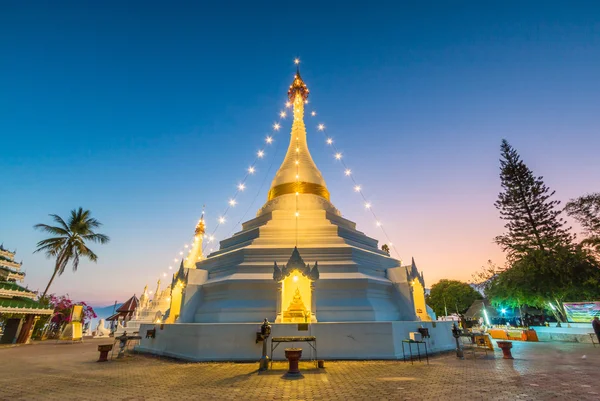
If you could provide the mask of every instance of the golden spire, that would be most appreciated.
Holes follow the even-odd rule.
[[[308,149],[307,136],[304,120],[304,107],[309,95],[309,90],[302,79],[298,67],[293,81],[288,90],[288,97],[293,105],[293,120],[289,146],[285,157],[272,183],[268,196],[269,201],[279,196],[307,194],[317,195],[329,201],[329,194],[324,180],[313,160]],[[300,60],[295,60],[297,65]]]
[[[204,213],[204,209],[205,205],[204,204],[201,217],[196,226],[195,230],[195,234],[196,236],[201,235],[202,237],[205,233],[205,228]]]
[[[188,254],[182,262],[185,268],[195,268],[198,261],[202,260],[203,256],[202,250],[204,235],[205,237],[205,223],[204,216],[205,212],[204,210],[205,206],[204,205],[201,217],[196,226],[194,240],[191,246]]]

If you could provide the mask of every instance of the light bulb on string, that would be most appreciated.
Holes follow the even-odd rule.
[[[326,137],[326,141],[327,145],[331,145],[334,151],[335,151],[334,156],[336,160],[340,161],[344,168],[344,173],[347,177],[352,175],[351,169],[347,168],[345,163],[342,159],[342,153],[338,151],[333,143],[333,139],[330,137]],[[360,194],[365,201],[364,205],[366,209],[370,210],[374,218],[375,216],[374,212],[371,210],[372,204],[366,200],[362,190],[361,186],[357,184],[354,178],[351,178],[354,184],[354,191]],[[387,232],[380,221],[375,218],[375,224],[382,229],[385,236],[388,241],[389,246],[392,246],[392,242],[391,242]],[[324,124],[319,124],[316,128],[320,131],[324,131],[325,127]],[[313,110],[311,113],[312,116],[316,116],[316,112]],[[394,250],[398,256],[400,257],[396,248],[394,246]]]
[[[287,108],[290,108],[292,105],[293,104],[289,101],[288,100],[285,104],[286,109]]]
[[[230,206],[235,206],[237,203],[235,199],[230,199],[229,202],[228,202]]]
[[[256,169],[252,166],[248,168],[248,173],[253,174],[254,174],[255,170]]]
[[[267,144],[271,144],[273,142],[273,138],[271,136],[267,136],[265,140]]]
[[[259,158],[263,158],[265,154],[263,150],[259,150],[257,153],[257,157]]]
[[[280,118],[285,118],[287,115],[285,111],[281,111],[280,114]]]
[[[237,187],[239,191],[243,191],[246,188],[244,184],[242,183],[238,184],[238,187]]]
[[[274,123],[273,128],[274,130],[278,131],[280,128],[281,127],[279,123]]]
[[[221,216],[218,220],[220,224],[226,223],[224,222],[226,221],[225,217]]]
[[[297,65],[301,64],[300,63],[300,59],[299,58],[295,58],[294,60],[294,64]]]
[[[172,266],[167,267],[170,269],[168,270],[172,270]]]
[[[317,112],[316,114],[316,111],[312,111],[311,113],[311,117],[312,115],[313,117],[316,116]]]

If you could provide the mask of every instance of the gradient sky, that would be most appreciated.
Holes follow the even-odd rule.
[[[498,174],[499,143],[504,136],[512,143],[536,174],[542,175],[561,201],[600,189],[600,6],[595,1],[463,2],[365,2],[353,8],[349,2],[217,2],[207,3],[107,2],[1,2],[0,7],[0,124],[1,149],[0,242],[18,251],[17,260],[23,260],[29,288],[42,290],[52,272],[53,262],[32,251],[44,235],[33,230],[34,223],[49,222],[49,212],[65,216],[78,206],[90,209],[113,241],[107,246],[92,246],[99,256],[98,264],[83,261],[77,274],[68,271],[56,280],[51,292],[70,294],[72,298],[105,305],[141,292],[146,282],[152,287],[191,235],[204,203],[210,231],[284,105],[294,71],[293,57],[302,58],[301,73],[311,91],[310,105],[319,115],[306,120],[312,156],[324,175],[336,207],[366,234],[386,242],[315,127],[324,122],[405,261],[413,255],[429,286],[441,278],[467,279],[489,259],[501,264],[505,258],[492,239],[504,230],[493,204],[500,189]],[[250,206],[247,221],[265,201],[271,179],[284,154],[290,127],[289,118],[275,139],[282,148],[269,147],[227,223],[215,235],[222,240]]]

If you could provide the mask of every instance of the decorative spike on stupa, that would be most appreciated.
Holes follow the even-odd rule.
[[[203,259],[203,255],[202,251],[203,241],[206,229],[204,217],[204,205],[201,217],[196,226],[195,231],[194,241],[188,254],[184,261],[182,261],[183,266],[188,269],[192,268],[196,268],[196,263]]]
[[[300,75],[299,66],[297,66],[297,71],[293,82],[290,86],[288,93],[288,97],[290,101],[294,103],[297,95],[301,95],[300,96],[304,102],[308,99],[309,91],[306,84],[305,84]]]
[[[180,267],[177,273],[173,275],[171,286],[172,289],[178,282],[185,282],[186,278],[186,270],[184,265],[184,261],[182,259],[180,266]]]

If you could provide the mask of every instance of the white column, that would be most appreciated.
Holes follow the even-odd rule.
[[[315,283],[314,281],[310,281],[311,301],[311,323],[316,322],[317,322],[316,313],[316,298]]]
[[[277,297],[276,314],[276,318],[275,323],[281,323],[282,321],[282,291],[283,281],[279,281],[281,282],[277,282]]]

